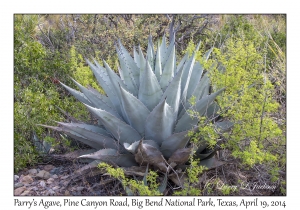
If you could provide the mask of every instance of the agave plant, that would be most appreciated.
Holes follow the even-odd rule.
[[[78,91],[61,83],[71,94],[84,104],[87,108],[98,120],[98,125],[76,122],[66,123],[58,122],[59,126],[45,126],[55,130],[60,131],[77,140],[94,148],[95,152],[78,156],[81,158],[95,159],[96,163],[100,161],[108,161],[122,167],[149,165],[157,168],[163,172],[170,172],[170,170],[186,163],[192,151],[201,158],[201,163],[206,165],[214,163],[204,160],[213,156],[213,151],[207,151],[205,142],[194,151],[194,147],[190,147],[188,132],[193,129],[200,129],[197,124],[199,119],[195,117],[191,117],[188,110],[195,110],[202,116],[210,117],[215,115],[218,107],[214,100],[224,89],[219,90],[213,93],[209,93],[210,82],[207,73],[203,74],[203,66],[195,60],[196,53],[199,49],[200,43],[190,58],[188,52],[177,64],[175,50],[175,38],[173,34],[167,46],[165,35],[155,51],[151,36],[149,37],[146,57],[140,47],[133,49],[133,58],[120,41],[116,45],[120,65],[118,69],[119,74],[115,73],[104,60],[102,66],[95,60],[87,62],[106,95],[101,94],[91,87],[86,88],[72,79],[80,90]],[[207,60],[212,50],[204,54],[204,60]],[[193,106],[190,102],[192,95],[196,102]]]

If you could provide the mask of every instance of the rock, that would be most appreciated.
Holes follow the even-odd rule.
[[[64,176],[59,179],[64,180],[70,177],[69,176],[69,175],[65,175],[67,176]]]
[[[76,190],[80,192],[81,191],[85,188],[83,187],[77,187]]]
[[[57,191],[60,187],[58,186],[56,186],[52,188],[53,191]]]
[[[70,196],[70,193],[67,189],[64,194],[66,196]]]
[[[61,167],[54,168],[49,172],[52,174],[60,174],[63,169],[62,165]]]
[[[36,175],[36,176],[42,179],[49,179],[50,177],[50,173],[48,171],[42,170]]]
[[[50,171],[55,168],[53,165],[45,165],[44,168],[44,170],[49,172]]]
[[[30,191],[29,190],[25,190],[21,195],[21,196],[25,196],[30,194]]]
[[[14,181],[16,181],[20,178],[19,177],[18,175],[14,175]]]
[[[33,182],[33,180],[31,176],[29,175],[22,177],[22,179],[20,181],[25,184],[29,184]]]
[[[35,186],[31,188],[31,190],[36,191],[40,190],[39,189],[39,188]]]
[[[69,181],[66,181],[62,182],[63,187],[64,186],[67,186],[69,183]]]
[[[52,184],[54,182],[54,178],[50,178],[47,180],[47,184]]]
[[[24,186],[19,188],[18,188],[14,190],[14,195],[17,196],[21,195],[26,189],[26,187]]]
[[[33,175],[34,176],[38,173],[37,169],[30,169],[28,172],[29,175]]]
[[[42,181],[38,184],[42,187],[45,188],[46,187],[46,183],[43,181]]]
[[[59,177],[55,174],[51,176],[51,178],[56,179]]]
[[[24,185],[23,183],[19,182],[20,183],[16,183],[14,186],[15,189],[21,187],[25,186]]]
[[[55,192],[51,189],[47,191],[45,195],[47,196],[51,195],[55,195]]]

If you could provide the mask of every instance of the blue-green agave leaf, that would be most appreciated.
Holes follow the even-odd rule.
[[[88,84],[87,89],[97,97],[99,98],[110,107],[113,107],[113,105],[110,100],[107,96],[102,94],[98,91],[89,85]]]
[[[196,103],[195,107],[191,107],[201,115],[199,116],[203,116],[206,113],[207,109],[209,106],[215,99],[225,88],[223,88],[218,91],[210,95],[206,96],[201,99]],[[197,125],[199,119],[196,117],[194,117],[190,116],[188,112],[185,112],[181,118],[179,119],[177,124],[175,128],[175,132],[179,132],[191,129],[192,127]]]
[[[137,130],[140,134],[142,137],[144,134],[144,132],[146,119],[150,113],[148,109],[143,103],[130,93],[128,92],[120,86],[121,94],[121,98],[123,109],[130,125]]]
[[[141,141],[137,141],[131,144],[125,143],[124,142],[124,147],[125,149],[133,154],[135,154],[137,151],[138,146],[140,142]],[[159,149],[159,147],[157,143],[158,142],[156,142],[152,140],[143,140],[143,144],[148,144],[158,149]]]
[[[167,138],[162,142],[161,149],[160,149],[164,156],[167,158],[171,157],[171,156],[176,150],[184,148],[187,144],[190,138],[188,135],[188,131],[183,131],[185,132],[175,133]]]
[[[137,165],[137,164],[134,159],[134,156],[130,154],[120,154],[117,150],[113,149],[103,149],[96,152],[89,154],[80,156],[79,158],[88,158],[105,161],[106,162],[112,162],[122,167],[128,167]]]
[[[93,126],[89,125],[86,125],[86,126],[70,123],[64,123],[58,122],[61,126],[75,132],[79,134],[90,141],[97,143],[97,144],[101,145],[102,148],[109,148],[118,149],[119,147],[118,142],[116,142],[113,138],[109,137],[109,134],[104,130],[100,128],[94,128],[97,126],[94,126],[93,130],[89,130],[86,128],[90,128]]]
[[[188,63],[187,61],[183,67],[183,73],[181,81],[182,92],[181,99],[182,104],[180,108],[180,111],[184,105],[185,107],[187,97],[187,93],[190,81],[190,80],[194,66],[196,55],[196,53],[199,49],[201,42],[199,42],[192,56],[189,60]]]
[[[146,59],[149,63],[153,71],[154,69],[154,49],[151,35],[149,35],[148,40],[147,55]]]
[[[207,119],[211,119],[211,120],[216,118],[218,116],[218,112],[220,109],[220,108],[216,102],[214,102],[210,105],[209,106],[206,113],[205,114],[207,118]]]
[[[175,120],[177,119],[177,116],[180,104],[181,92],[181,84],[182,68],[175,76],[165,91],[162,97],[160,102],[161,102],[166,99],[166,102],[173,108],[174,112]]]
[[[172,134],[174,126],[174,110],[169,106],[165,100],[161,102],[153,109],[153,110],[148,117],[146,121],[145,128],[145,139],[150,139],[156,141],[159,145]]]
[[[144,176],[143,177],[143,182],[145,186],[149,185],[147,183],[147,178],[149,165],[148,163],[146,169]]]
[[[181,118],[191,106],[191,105],[190,101],[192,96],[195,97],[194,101],[196,102],[204,96],[208,95],[209,93],[209,85],[210,87],[209,79],[206,72],[198,83],[191,97],[190,97],[178,116],[178,118]]]
[[[177,72],[182,69],[184,65],[188,58],[188,51],[183,58],[181,60],[176,69],[176,73]]]
[[[102,109],[112,114],[120,119],[122,119],[116,110],[108,105],[97,96],[91,91],[83,86],[73,79],[71,78],[73,81],[83,93],[92,104],[93,107],[97,108]]]
[[[76,89],[71,88],[63,83],[61,81],[60,84],[68,90],[75,98],[83,103],[88,104],[88,105],[93,106],[93,105],[84,94],[79,91],[75,90]]]
[[[106,130],[100,127],[100,126],[88,124],[82,123],[70,123],[56,122],[59,124],[68,128],[74,127],[74,131],[78,133],[80,133],[80,132],[78,129],[77,131],[75,130],[76,128],[85,129],[85,130],[101,134],[109,137],[111,136],[109,132]]]
[[[138,94],[138,99],[142,102],[143,102],[146,107],[151,111],[152,111],[154,107],[158,104],[163,94],[163,93],[155,75],[152,70],[148,62],[147,61],[147,66],[143,74],[141,82],[140,87]]]
[[[158,81],[160,81],[160,78],[162,74],[161,59],[160,49],[158,46],[157,50],[155,62],[155,74],[157,78]]]
[[[199,63],[201,62],[196,62],[193,68],[189,84],[187,92],[187,99],[189,99],[192,95],[192,94],[194,91],[198,83],[199,82],[203,72],[203,68],[201,64]]]
[[[160,46],[161,59],[161,63],[162,62],[167,60],[169,55],[167,55],[167,51],[166,38],[164,33],[162,40],[162,42]]]
[[[173,47],[169,57],[163,69],[162,74],[160,80],[160,85],[163,91],[164,91],[170,82],[171,80],[174,76],[174,71],[175,65],[174,67],[175,51],[175,45],[173,45]]]
[[[122,70],[125,77],[125,71],[127,76],[128,75],[129,75],[131,79],[133,86],[134,87],[128,87],[129,90],[136,89],[138,89],[139,85],[139,78],[140,73],[139,69],[137,65],[134,61],[130,54],[127,50],[122,44],[119,39],[119,50],[117,47],[117,50],[121,67]]]
[[[199,165],[205,166],[208,170],[211,169],[212,169],[225,164],[225,162],[217,160],[216,158],[208,158],[210,159],[200,160],[200,164]]]
[[[162,66],[163,70],[166,64],[169,59],[169,57],[173,54],[171,53],[173,49],[175,46],[175,40],[173,39],[174,40],[170,40],[170,43],[165,52],[164,56],[162,56]],[[175,65],[175,62],[174,63]]]
[[[125,143],[132,143],[141,139],[142,138],[138,132],[133,128],[129,125],[127,124],[123,121],[117,118],[111,114],[103,110],[94,108],[87,105],[86,105],[89,110],[99,118],[104,126],[114,137],[116,139],[123,145]]]
[[[216,128],[220,130],[220,132],[225,132],[230,130],[234,125],[234,123],[228,120],[222,120],[224,121],[219,121],[214,124],[216,127]]]
[[[98,149],[102,149],[103,147],[99,143],[95,142],[92,141],[88,139],[76,132],[72,131],[72,130],[65,127],[48,126],[46,125],[38,124],[38,125],[55,130],[61,132],[63,132],[70,137],[83,143],[93,148]]]
[[[165,173],[164,179],[163,180],[159,186],[158,188],[159,192],[163,194],[166,189],[167,185],[168,177],[168,173]]]
[[[122,53],[123,52],[116,47],[119,60],[121,68],[118,68],[119,73],[121,77],[121,78],[126,86],[126,89],[135,95],[137,94],[138,83],[139,75],[135,74],[132,73],[132,70],[130,65]],[[137,64],[133,61],[134,64],[136,68],[139,68],[135,65]],[[129,56],[130,58],[130,55]]]
[[[213,50],[214,47],[212,47],[204,54],[203,58],[206,62],[207,61],[210,55]]]
[[[122,115],[122,112],[116,107],[120,107],[120,102],[117,95],[113,90],[112,84],[108,75],[107,74],[106,69],[102,67],[103,68],[98,68],[91,63],[90,61],[86,60],[88,64],[92,70],[98,82],[107,95],[109,99],[115,108],[118,112],[119,115]]]
[[[199,158],[201,160],[212,158],[215,154],[217,152],[214,150],[212,150],[206,153],[197,153],[195,154],[197,158]]]
[[[137,53],[135,46],[133,49],[134,61],[136,64],[139,69],[140,67],[140,58],[138,52]]]

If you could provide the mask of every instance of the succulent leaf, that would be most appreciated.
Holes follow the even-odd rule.
[[[168,85],[173,77],[174,77],[174,71],[175,65],[174,67],[175,55],[175,45],[173,45],[173,47],[169,57],[166,63],[164,68],[163,69],[162,74],[160,80],[160,85],[163,91],[164,90],[165,90]]]
[[[122,145],[125,143],[132,143],[141,139],[142,138],[138,132],[133,128],[121,120],[117,118],[111,114],[103,110],[94,108],[87,105],[86,105],[89,110],[99,118],[107,130],[109,130],[116,140],[117,139]]]
[[[68,90],[75,98],[83,103],[87,104],[91,106],[93,105],[83,93],[81,93],[81,92],[69,87],[69,86],[66,85],[61,82],[59,83]]]
[[[59,123],[61,122],[57,123],[62,126],[64,129],[68,129],[71,131],[73,131],[82,136],[90,141],[94,142],[98,144],[103,148],[109,148],[118,149],[119,147],[118,142],[115,141],[105,130],[98,127],[99,128],[95,128],[98,126],[87,125],[89,126],[84,125],[69,123]]]
[[[133,155],[123,154],[119,154],[117,150],[113,149],[103,149],[101,150],[97,150],[99,151],[89,154],[80,156],[77,158],[89,158],[97,160],[101,160],[107,162],[113,161],[116,165],[117,164],[122,167],[128,167],[130,166],[137,165],[134,159]]]
[[[150,112],[146,106],[139,100],[134,96],[125,90],[120,86],[121,94],[121,98],[123,109],[129,122],[129,124],[139,132],[142,137],[144,134],[145,125],[146,119],[150,113]]]
[[[176,133],[170,136],[163,141],[161,147],[161,152],[163,153],[164,157],[169,158],[176,150],[184,148],[187,144],[190,138],[187,134],[188,134],[188,131],[183,131],[185,132]]]
[[[157,79],[159,82],[162,74],[161,58],[160,48],[158,46],[157,50],[155,62],[155,74],[157,78]]]
[[[126,49],[119,40],[119,51],[117,47],[120,64],[123,71],[124,77],[125,75],[125,71],[127,76],[128,74],[131,79],[132,83],[133,86],[128,87],[129,90],[137,90],[139,87],[139,77],[140,73],[139,69],[128,51]],[[131,86],[131,83],[130,84]]]
[[[186,98],[189,99],[192,95],[192,94],[194,91],[198,83],[199,82],[203,72],[203,68],[201,64],[199,63],[201,62],[195,62],[195,64],[192,70],[191,76],[187,92],[187,94]]]
[[[141,141],[137,141],[131,144],[125,143],[124,142],[124,147],[125,149],[133,154],[135,154],[137,151],[138,146],[140,142]],[[157,143],[155,141],[151,140],[143,140],[144,145],[145,144],[148,144],[158,149],[159,149],[159,147]]]
[[[160,100],[163,93],[155,75],[152,70],[150,66],[149,62],[147,62],[147,65],[142,77],[142,78],[139,91],[138,94],[138,99],[145,104],[146,108],[147,107],[151,112],[156,105],[157,105]]]
[[[194,108],[200,115],[201,116],[202,116],[206,113],[207,109],[209,106],[221,92],[225,90],[225,88],[223,88],[218,91],[210,95],[204,97],[197,102]],[[198,122],[198,118],[196,117],[191,117],[188,112],[185,112],[181,118],[179,119],[175,129],[175,132],[179,132],[191,129],[195,124],[196,126]]]
[[[78,82],[71,78],[73,81],[83,93],[86,97],[92,104],[93,107],[105,110],[112,114],[120,119],[122,119],[116,110],[108,105],[97,96],[91,91],[79,84]]]
[[[166,102],[173,108],[175,120],[177,119],[178,112],[180,104],[181,92],[181,82],[182,70],[180,70],[175,76],[165,91],[162,97],[160,102],[162,102],[165,98],[166,100]]]
[[[159,145],[167,138],[172,134],[174,126],[174,110],[167,104],[165,100],[161,102],[160,102],[158,106],[155,107],[146,120],[145,127],[145,139],[151,139],[156,141]]]

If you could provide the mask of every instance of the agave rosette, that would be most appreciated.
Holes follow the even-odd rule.
[[[147,52],[145,57],[140,47],[133,50],[133,58],[119,40],[116,47],[120,65],[118,75],[114,72],[106,62],[101,66],[96,60],[87,62],[106,95],[101,94],[94,89],[85,87],[73,80],[80,91],[76,90],[61,83],[71,94],[84,104],[88,109],[98,120],[98,124],[94,125],[75,122],[67,123],[59,122],[57,127],[46,126],[59,131],[94,148],[95,152],[79,156],[79,158],[86,158],[104,161],[111,161],[122,167],[128,167],[148,164],[156,167],[165,172],[179,165],[183,165],[187,160],[193,149],[188,146],[190,137],[186,134],[192,129],[197,129],[198,118],[190,116],[188,110],[193,109],[203,116],[211,117],[216,113],[217,106],[214,100],[224,89],[219,90],[211,94],[209,92],[210,83],[207,74],[203,74],[203,67],[200,63],[195,61],[195,55],[199,48],[200,42],[193,55],[189,57],[188,52],[177,64],[175,52],[174,34],[167,46],[165,35],[155,52],[151,37],[149,37]],[[206,158],[212,157],[212,151],[207,152],[205,143],[195,151],[203,164],[211,164]],[[204,54],[204,60],[208,60],[211,50]],[[192,106],[189,101],[192,95],[196,103]]]

